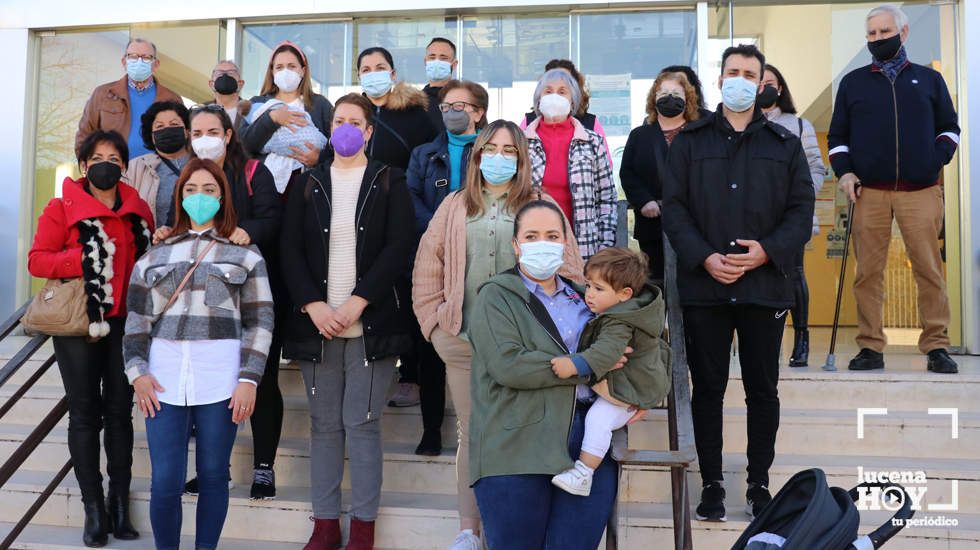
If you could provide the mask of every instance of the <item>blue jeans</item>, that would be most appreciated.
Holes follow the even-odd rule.
[[[550,484],[552,475],[531,474],[484,477],[476,482],[474,489],[484,525],[485,535],[490,549],[527,550],[595,550],[600,542],[614,503],[618,488],[618,464],[607,454],[594,475],[591,493],[588,497],[572,495]],[[578,458],[583,437],[586,412],[577,410],[571,426],[568,449],[571,457]]]
[[[199,494],[196,512],[196,547],[210,550],[216,548],[227,513],[229,497],[228,481],[230,457],[238,426],[232,422],[232,412],[228,407],[230,399],[212,404],[186,407],[161,403],[161,410],[152,418],[146,418],[146,430],[152,470],[150,505],[150,517],[156,548],[160,550],[178,549],[182,520],[181,502],[187,469],[188,441],[194,426],[196,435],[196,468],[199,487]]]

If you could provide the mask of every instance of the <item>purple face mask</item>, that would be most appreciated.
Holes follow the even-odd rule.
[[[344,123],[333,130],[330,137],[330,142],[335,152],[342,157],[351,157],[357,154],[363,147],[365,142],[363,132],[357,128],[348,123]]]

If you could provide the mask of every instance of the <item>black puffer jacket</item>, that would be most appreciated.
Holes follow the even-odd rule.
[[[718,107],[718,112],[688,124],[674,140],[668,152],[668,168],[664,182],[663,226],[678,256],[677,278],[681,304],[687,305],[752,304],[779,308],[790,307],[795,300],[789,276],[794,268],[794,257],[810,238],[814,201],[812,181],[800,140],[784,127],[770,122],[758,111],[744,132],[736,133]],[[703,266],[704,259],[716,252],[723,254],[746,252],[736,243],[737,239],[758,240],[769,257],[769,262],[745,274],[733,284],[725,285],[714,280]]]
[[[369,301],[361,317],[367,360],[373,360],[398,355],[411,349],[410,325],[411,321],[409,297],[396,288],[396,280],[408,273],[415,239],[413,210],[403,171],[376,161],[369,161],[357,200],[357,283],[352,293]],[[299,309],[306,304],[327,299],[327,274],[331,213],[331,184],[328,158],[325,164],[304,174],[290,194],[285,212],[280,244],[282,271],[294,306],[285,323],[283,358],[321,362],[322,338],[308,316]]]
[[[418,146],[431,142],[438,133],[427,112],[428,98],[425,93],[404,82],[399,82],[391,90],[384,106],[374,108],[374,131],[365,153],[370,158],[398,168],[402,171],[407,170],[412,152]]]

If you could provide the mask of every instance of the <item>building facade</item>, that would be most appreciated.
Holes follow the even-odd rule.
[[[732,43],[755,42],[785,75],[801,115],[814,123],[824,151],[836,87],[844,73],[870,62],[864,39],[865,15],[876,3],[763,1],[707,2],[659,1],[566,3],[536,0],[529,5],[497,0],[470,5],[434,0],[417,0],[408,5],[392,0],[380,0],[362,5],[323,0],[197,2],[176,0],[164,3],[45,0],[11,0],[0,8],[0,49],[8,60],[7,84],[0,89],[0,119],[7,123],[0,135],[0,221],[0,317],[5,317],[29,297],[38,284],[27,275],[26,260],[37,218],[47,201],[60,193],[61,180],[79,173],[71,147],[79,116],[94,86],[121,77],[120,57],[130,36],[154,41],[161,61],[158,78],[192,104],[210,99],[208,79],[216,60],[233,59],[242,66],[245,98],[258,93],[272,47],[284,38],[301,45],[308,56],[315,90],[331,99],[359,89],[353,62],[361,49],[379,44],[393,52],[399,79],[424,84],[423,50],[433,36],[447,37],[458,45],[459,77],[479,82],[490,90],[489,117],[519,120],[530,107],[532,91],[548,59],[569,58],[590,78],[591,111],[602,120],[615,161],[631,128],[643,123],[647,92],[660,68],[673,64],[691,65],[700,73],[710,109],[721,100],[717,85],[722,50]],[[943,74],[959,112],[963,136],[958,154],[944,172],[947,222],[943,238],[953,319],[950,330],[954,345],[969,353],[980,353],[980,225],[980,184],[980,147],[970,148],[972,119],[980,119],[980,40],[968,31],[980,24],[980,4],[968,2],[933,0],[900,3],[910,17],[911,33],[907,48],[912,61],[932,66]],[[811,324],[831,323],[844,207],[830,175],[816,205],[822,231],[808,246],[806,265],[811,288]],[[887,277],[886,323],[895,342],[910,338],[917,325],[914,285],[896,228]],[[843,324],[854,323],[854,301],[845,295]]]

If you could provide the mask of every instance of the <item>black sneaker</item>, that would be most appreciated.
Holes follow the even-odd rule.
[[[190,495],[197,496],[199,492],[198,479],[195,477],[186,482],[184,489],[184,494]]]
[[[746,512],[750,517],[754,518],[758,516],[772,500],[771,494],[766,486],[758,483],[749,482],[746,494]]]
[[[958,373],[958,367],[955,361],[949,355],[947,350],[940,348],[928,352],[927,357],[927,370],[935,373],[952,374]]]
[[[701,501],[697,507],[695,516],[697,520],[704,521],[723,522],[727,521],[726,511],[724,503],[726,492],[719,481],[712,481],[704,484],[702,490]]]
[[[270,469],[256,468],[253,474],[253,482],[251,486],[250,495],[250,500],[272,500],[276,498],[275,476],[274,471]]]
[[[884,369],[884,365],[883,354],[867,348],[862,348],[858,354],[849,362],[848,369],[854,371],[859,371]]]
[[[442,453],[441,436],[441,432],[434,430],[425,430],[420,442],[415,450],[415,455],[430,456],[438,456]]]
[[[195,477],[187,481],[184,488],[184,494],[188,495],[197,496],[199,493],[199,487],[198,480],[195,475]],[[234,483],[229,475],[228,482],[229,490],[234,488]]]

